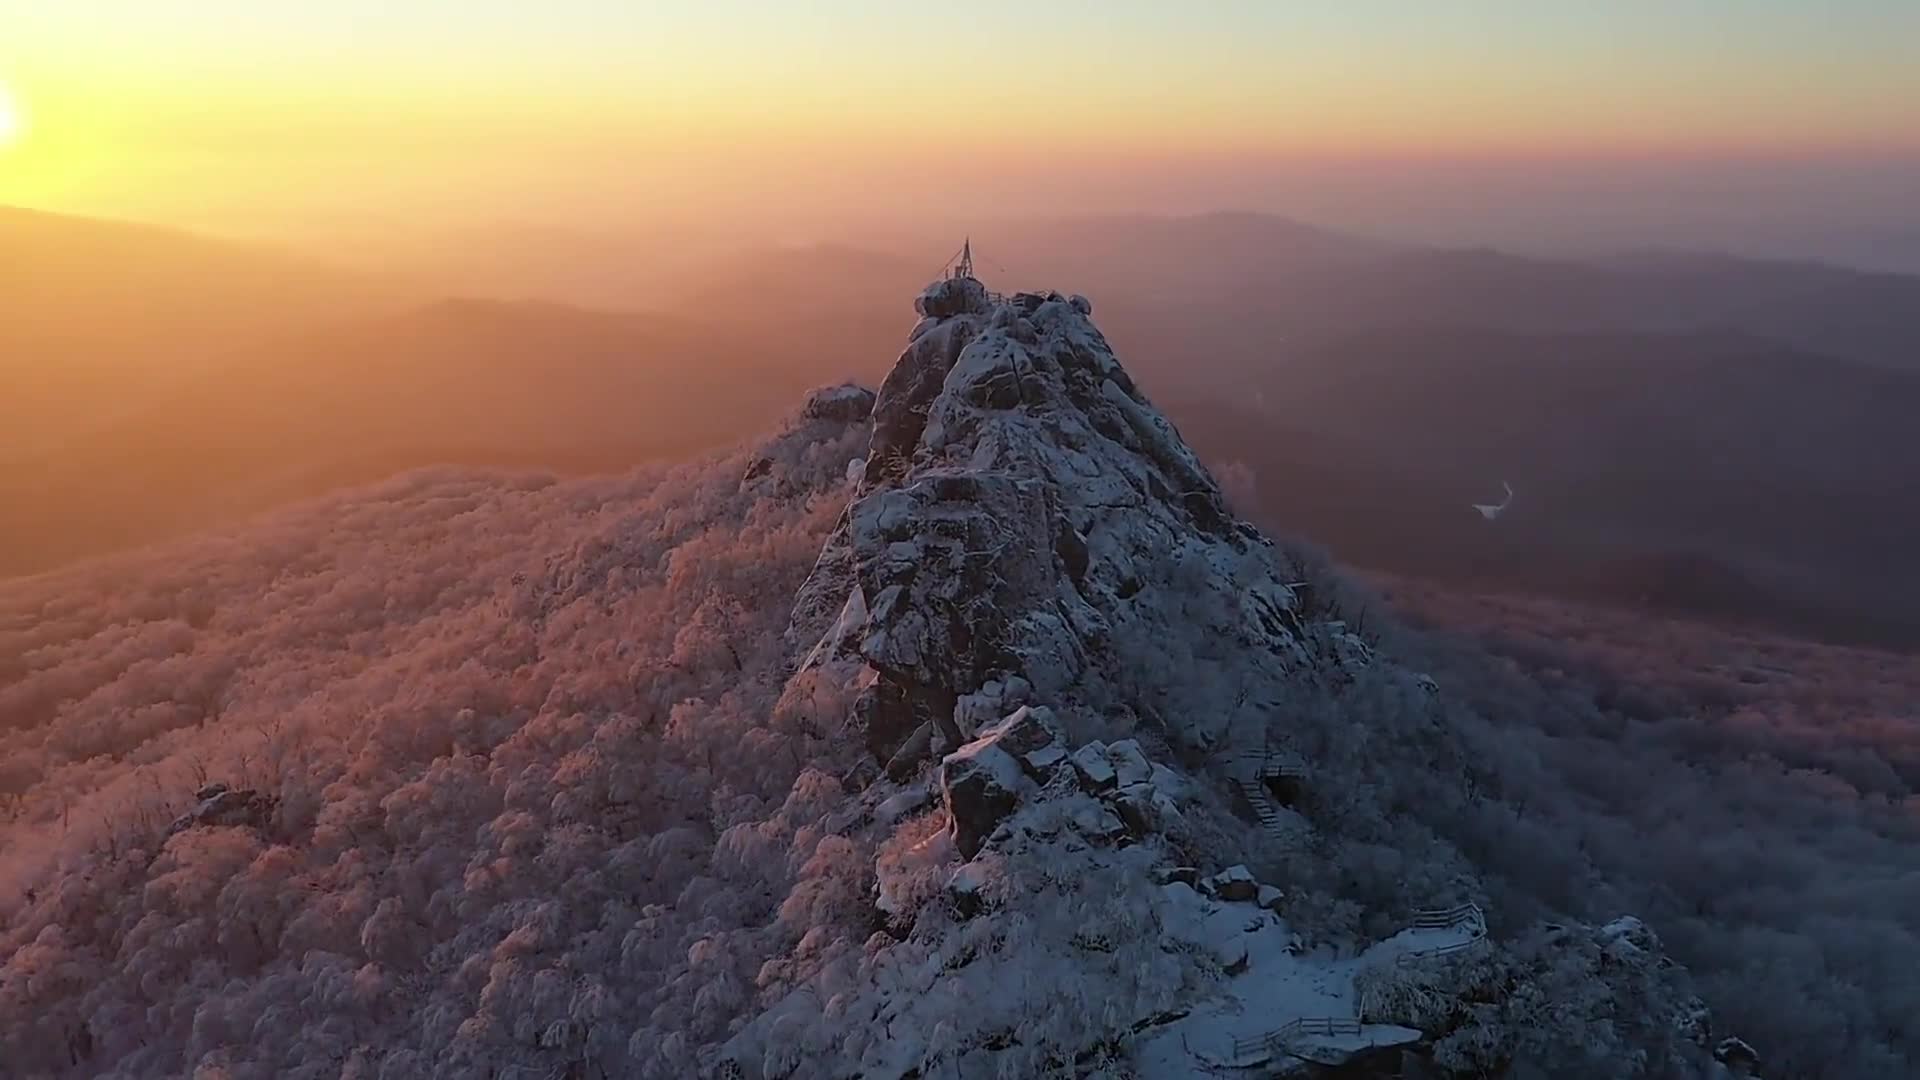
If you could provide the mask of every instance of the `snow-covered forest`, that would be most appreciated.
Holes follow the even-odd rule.
[[[907,814],[877,851],[824,827],[846,798],[834,764],[851,702],[848,686],[827,676],[789,681],[788,612],[849,495],[847,463],[867,450],[865,426],[799,425],[772,443],[683,467],[585,481],[433,470],[299,508],[232,533],[0,587],[0,1044],[8,1076],[689,1076],[701,1053],[832,964],[874,964],[875,914],[925,901],[937,887],[924,842],[947,825],[938,804]],[[1668,692],[1639,698],[1492,658],[1466,639],[1396,627],[1386,606],[1303,554],[1297,564],[1380,644],[1441,684],[1437,707],[1398,679],[1361,677],[1336,699],[1303,693],[1291,715],[1322,779],[1316,819],[1333,842],[1303,854],[1264,849],[1257,837],[1176,836],[1286,884],[1289,921],[1324,940],[1386,938],[1414,905],[1476,867],[1492,933],[1537,943],[1537,920],[1640,914],[1694,976],[1721,1030],[1745,1033],[1778,1076],[1910,1076],[1920,1056],[1920,880],[1911,712],[1877,715],[1879,731],[1812,763],[1765,755],[1771,734],[1740,724],[1751,753],[1702,751],[1725,704]],[[1575,1061],[1622,1035],[1598,1019],[1609,1002],[1571,998],[1497,1036],[1544,1060]],[[1037,1020],[1036,1046],[1108,1039],[1097,1004],[1103,967],[1058,990],[1093,1005]],[[1108,944],[1105,962],[1138,971],[1128,1009],[1177,991],[1180,972]],[[251,793],[222,828],[195,828],[196,793],[216,784]],[[794,1055],[836,1032],[831,1002],[809,1026],[768,1037]],[[1057,914],[1127,926],[1139,913],[1090,906]],[[992,985],[951,1006],[985,1010]]]

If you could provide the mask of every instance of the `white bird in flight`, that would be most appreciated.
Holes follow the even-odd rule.
[[[1506,497],[1500,504],[1473,504],[1472,508],[1479,512],[1485,519],[1491,521],[1497,519],[1512,501],[1514,493],[1510,483],[1503,481]]]

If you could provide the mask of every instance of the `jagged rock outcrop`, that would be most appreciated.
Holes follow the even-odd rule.
[[[1220,743],[1235,720],[1254,716],[1286,680],[1366,662],[1352,635],[1305,626],[1267,540],[1232,514],[1207,470],[1123,370],[1088,315],[1092,305],[1055,294],[1024,293],[1000,302],[971,278],[938,282],[915,302],[924,319],[874,399],[872,436],[857,496],[796,609],[795,627],[823,625],[827,608],[858,613],[863,623],[854,645],[848,619],[830,624],[835,641],[807,655],[809,664],[852,653],[879,673],[875,697],[909,702],[920,722],[890,724],[876,743],[894,747],[921,722],[932,722],[946,750],[965,734],[947,722],[957,702],[992,683],[1019,679],[1068,718],[1121,714],[1142,717],[1178,745],[1201,748]],[[1239,683],[1229,688],[1205,677],[1208,660],[1232,653],[1258,659],[1234,663]]]
[[[847,522],[844,516],[822,549],[813,570],[795,598],[784,642],[791,651],[808,650],[804,656],[796,656],[796,671],[849,654],[855,632],[864,627],[866,616],[865,598],[858,590]],[[818,439],[820,429],[832,432],[868,425],[876,395],[871,389],[850,383],[814,389],[806,398],[794,427],[799,435]],[[864,459],[853,459],[842,464],[847,483],[856,486],[864,470]],[[743,482],[751,482],[764,472],[763,463],[770,467],[772,458],[764,456],[754,459]]]
[[[1759,1055],[1750,1044],[1737,1037],[1728,1037],[1717,1043],[1713,1051],[1713,1058],[1726,1068],[1728,1076],[1738,1078],[1757,1078],[1761,1076]]]
[[[864,422],[869,418],[875,399],[875,391],[854,382],[818,388],[808,394],[801,409],[801,414],[805,419],[844,423]]]
[[[248,827],[264,832],[270,830],[278,805],[278,798],[257,791],[232,789],[222,782],[204,786],[195,792],[196,806],[172,822],[167,831],[168,836],[193,828],[230,827]]]
[[[1489,945],[1485,928],[1413,926],[1388,940],[1313,949],[1287,918],[1317,888],[1249,868],[1222,830],[1255,828],[1228,810],[1232,761],[1274,754],[1269,739],[1334,700],[1370,671],[1400,679],[1359,635],[1300,592],[1300,570],[1230,510],[1210,474],[1114,359],[1083,298],[1026,292],[1002,299],[964,276],[936,283],[918,299],[909,343],[863,414],[850,392],[810,422],[870,423],[864,456],[847,465],[852,500],[797,599],[788,633],[796,678],[844,680],[859,760],[840,765],[849,805],[829,815],[823,833],[872,853],[872,937],[818,949],[822,927],[762,976],[763,1011],[728,1039],[713,1068],[740,1077],[1095,1075],[1115,1063],[1130,1076],[1175,1077],[1300,1061],[1366,1064],[1386,1048],[1409,1047],[1446,1067],[1485,1072],[1515,1047],[1534,1050],[1530,1026],[1557,994],[1594,1017],[1620,1003],[1634,1046],[1696,1045],[1705,1027],[1681,1030],[1692,1001],[1646,929],[1626,920],[1562,938],[1533,934],[1519,950]],[[1437,688],[1408,672],[1400,682],[1421,702]]]

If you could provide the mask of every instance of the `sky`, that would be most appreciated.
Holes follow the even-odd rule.
[[[0,150],[0,203],[218,227],[287,223],[524,221],[639,224],[704,219],[757,223],[923,213],[932,204],[963,214],[1260,209],[1392,229],[1646,231],[1662,214],[1738,233],[1745,223],[1833,230],[1897,223],[1920,172],[1920,5],[1908,0],[1509,0],[1152,3],[1133,0],[975,1],[968,5],[822,0],[809,3],[371,0],[302,4],[231,0],[0,0],[0,79],[25,112],[27,133]]]

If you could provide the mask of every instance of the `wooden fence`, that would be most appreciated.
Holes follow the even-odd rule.
[[[1235,1039],[1233,1045],[1234,1060],[1243,1061],[1261,1055],[1272,1056],[1285,1053],[1288,1043],[1307,1036],[1358,1036],[1361,1032],[1361,1023],[1357,1018],[1343,1017],[1313,1017],[1296,1019],[1270,1032],[1256,1036]]]

